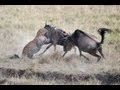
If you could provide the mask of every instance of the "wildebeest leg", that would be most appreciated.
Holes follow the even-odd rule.
[[[80,58],[82,56],[88,60],[90,59],[88,58],[82,54],[82,52],[79,48]]]
[[[54,45],[54,53],[56,50],[56,45]]]
[[[57,40],[56,39],[54,40],[53,38],[53,40],[54,52],[56,51]],[[54,38],[56,38],[55,36]]]
[[[48,45],[46,49],[41,53],[38,55],[41,55],[47,51],[52,45],[51,43],[50,45]]]
[[[66,50],[62,57],[64,57],[66,55],[67,51]]]
[[[102,49],[101,46],[98,50],[102,57],[105,58],[103,52],[102,54]]]
[[[79,54],[80,58],[82,55],[82,53],[80,49],[79,51],[80,56]]]
[[[98,58],[97,63],[101,58],[101,56],[97,55],[99,54],[94,53],[90,52],[92,53],[88,53]]]
[[[88,58],[82,54],[82,56],[88,60],[90,59]]]

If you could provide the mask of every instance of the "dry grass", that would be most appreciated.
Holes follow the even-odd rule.
[[[8,5],[6,6],[0,6],[0,51],[0,74],[1,76],[0,83],[6,85],[27,84],[36,85],[53,85],[57,84],[59,85],[63,84],[74,85],[92,85],[111,84],[115,85],[120,83],[119,74],[120,76],[120,37],[120,26],[119,28],[120,20],[120,6],[109,5],[107,6],[90,6],[84,5],[80,6],[66,6],[62,5],[62,6],[58,5],[52,6],[42,5],[38,6],[31,5],[33,6],[16,5],[12,6]],[[57,50],[55,53],[51,47],[45,54],[41,56],[37,56],[37,53],[33,60],[9,59],[9,55],[10,56],[16,53],[20,56],[23,48],[27,43],[35,37],[37,31],[44,26],[46,20],[48,23],[64,30],[69,33],[70,31],[70,33],[74,32],[75,29],[79,29],[83,30],[88,33],[96,36],[98,41],[100,40],[100,36],[97,32],[97,29],[101,27],[109,28],[113,30],[114,31],[110,34],[106,34],[105,41],[103,45],[103,51],[106,57],[106,59],[99,62],[96,62],[96,58],[93,57],[87,54],[85,55],[90,58],[90,62],[81,57],[80,59],[79,54],[79,52],[75,53],[73,48],[70,52],[69,50],[68,54],[63,58],[61,58],[63,51],[61,46],[57,46]],[[34,75],[30,78],[28,79],[23,74],[21,78],[19,75],[15,77],[11,70],[12,68],[16,75],[21,70],[32,70],[32,73],[39,73],[50,76],[45,78],[52,78],[50,80],[44,78],[44,80],[40,75],[39,78]],[[47,72],[49,72],[51,76],[48,75]],[[69,80],[65,79],[67,75],[68,79]],[[46,47],[45,45],[42,50],[39,53]],[[27,72],[29,76],[29,74],[31,72]],[[8,73],[8,76],[4,75]],[[62,77],[64,79],[58,79]],[[81,80],[80,77],[84,77]],[[56,73],[58,74],[54,74],[54,72]],[[74,79],[76,80],[78,81],[74,81]]]

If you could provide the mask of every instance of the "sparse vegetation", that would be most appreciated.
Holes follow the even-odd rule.
[[[120,29],[119,25],[120,23],[120,5],[105,5],[107,6],[101,5],[96,6],[94,5],[75,5],[71,6],[71,5],[66,6],[62,5],[5,5],[1,5],[0,8],[0,65],[0,84],[9,85],[23,84],[40,85],[44,84],[47,85],[56,85],[54,84],[63,85],[65,84],[70,85],[111,85],[109,84],[115,85],[119,85],[120,83]],[[80,29],[90,34],[96,36],[99,42],[101,38],[97,31],[100,27],[106,28],[110,28],[113,32],[110,34],[106,34],[105,39],[103,46],[103,52],[106,57],[98,63],[95,58],[88,54],[84,53],[83,54],[90,58],[90,62],[79,56],[79,52],[78,49],[76,54],[72,48],[64,58],[60,58],[64,52],[62,46],[57,46],[57,50],[55,53],[53,46],[41,56],[36,55],[34,59],[9,59],[10,56],[17,54],[20,56],[25,45],[34,38],[38,30],[44,27],[45,21],[52,25],[62,29],[69,33],[73,33],[75,29]],[[39,53],[43,51],[46,46],[45,44]]]

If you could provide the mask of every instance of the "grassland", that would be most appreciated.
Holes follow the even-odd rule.
[[[78,5],[73,6],[69,5],[68,6],[60,5],[23,5],[1,5],[0,8],[0,84],[7,85],[25,84],[32,85],[88,85],[111,85],[109,84],[116,85],[120,85],[120,26],[119,28],[120,22],[120,6],[110,5],[106,6]],[[17,54],[20,56],[23,48],[28,42],[34,38],[38,30],[43,27],[46,21],[50,24],[57,27],[62,29],[69,33],[73,33],[75,29],[80,29],[88,33],[97,37],[98,42],[101,38],[97,31],[97,29],[102,27],[109,28],[113,31],[111,34],[106,34],[105,38],[105,42],[103,45],[103,52],[105,55],[106,59],[101,60],[100,62],[96,62],[96,58],[95,58],[88,54],[84,53],[84,54],[91,59],[88,61],[81,57],[79,57],[78,49],[75,54],[74,49],[70,50],[64,58],[60,58],[63,53],[62,47],[57,45],[57,51],[55,52],[53,51],[53,47],[48,50],[44,55],[40,56],[36,56],[33,60],[19,59],[9,59],[10,56]],[[44,46],[39,53],[43,50],[46,46]]]

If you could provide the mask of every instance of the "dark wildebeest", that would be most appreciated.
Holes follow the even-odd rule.
[[[81,53],[83,52],[81,51],[86,52],[98,58],[97,62],[98,61],[102,58],[100,57],[102,56],[104,59],[104,56],[102,52],[102,44],[104,43],[105,35],[106,32],[111,32],[111,30],[106,28],[100,28],[99,27],[98,32],[101,36],[101,41],[99,42],[90,37],[90,36],[81,30],[78,29],[74,31],[74,32],[70,37],[69,35],[68,41],[72,43],[72,44],[77,46],[79,50],[80,56],[82,56],[86,58],[88,61],[89,59]],[[102,55],[101,56],[99,55],[96,53],[98,52]],[[66,54],[65,52],[64,56]]]

